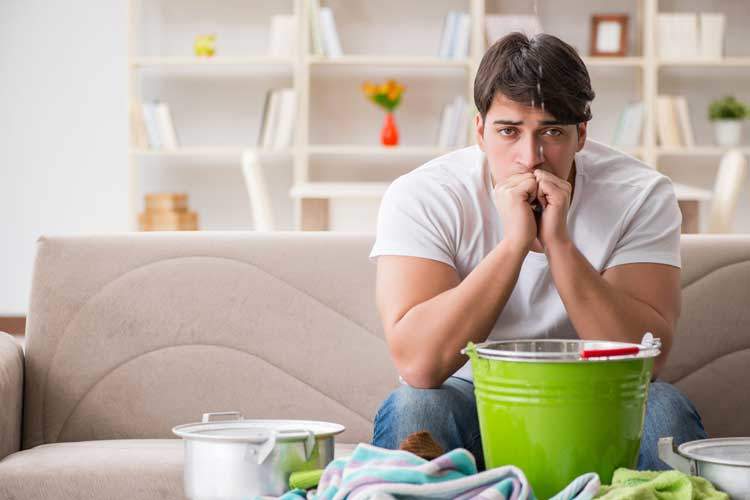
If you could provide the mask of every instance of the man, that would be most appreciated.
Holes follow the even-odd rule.
[[[377,302],[391,355],[405,384],[390,395],[376,415],[373,445],[394,449],[408,434],[425,428],[447,449],[463,447],[473,452],[481,468],[483,463],[470,365],[460,351],[470,341],[477,343],[490,339],[539,338],[572,338],[638,342],[647,330],[662,340],[663,354],[655,361],[656,376],[670,351],[680,307],[680,213],[670,180],[633,158],[586,138],[593,94],[587,69],[573,48],[554,36],[542,34],[530,39],[516,32],[496,42],[483,57],[474,84],[476,145],[444,155],[397,179],[389,188],[380,207],[376,241],[370,257],[377,257]],[[657,456],[657,437],[674,436],[677,443],[706,437],[699,417],[689,400],[670,384],[653,382],[650,389],[638,468],[667,469]],[[542,206],[541,214],[535,217],[534,203]]]

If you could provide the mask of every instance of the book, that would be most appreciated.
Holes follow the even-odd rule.
[[[445,16],[438,54],[441,58],[449,59],[451,55],[452,38],[455,36],[455,31],[457,27],[457,21],[458,13],[455,11],[451,11]]]
[[[322,32],[320,18],[320,0],[308,0],[309,10],[310,8],[310,14],[309,18],[311,23],[310,27],[311,41],[311,53],[314,55],[320,56],[324,54]]]
[[[453,43],[451,55],[451,59],[464,59],[468,57],[469,53],[469,48],[471,29],[471,18],[469,14],[465,13],[458,13],[458,19],[457,26]]]
[[[242,153],[242,170],[244,178],[252,213],[254,229],[261,231],[268,231],[273,230],[274,224],[269,193],[262,166],[257,155],[254,151],[249,150]]]
[[[155,109],[159,136],[162,144],[162,148],[166,150],[173,150],[177,149],[179,145],[170,110],[168,104],[165,102],[158,102]]]
[[[336,27],[332,9],[328,7],[324,7],[319,10],[320,24],[322,33],[323,51],[326,56],[332,58],[341,57],[343,54],[339,38]]]
[[[485,18],[485,27],[486,39],[488,46],[494,44],[495,42],[511,32],[521,32],[530,37],[543,32],[542,27],[539,17],[532,15],[487,15]]]
[[[464,147],[466,143],[466,138],[468,131],[468,105],[465,98],[459,94],[454,101],[454,109],[453,120],[451,126],[451,137],[452,141],[450,145],[452,147]]]
[[[268,55],[276,57],[293,57],[295,54],[295,49],[297,45],[297,34],[296,17],[293,15],[272,15],[270,23]]]
[[[293,135],[295,126],[296,110],[296,92],[291,88],[286,88],[278,91],[280,102],[277,122],[273,140],[273,149],[279,150],[291,147],[293,142]]]
[[[454,107],[452,102],[444,105],[442,109],[438,133],[438,138],[437,143],[438,147],[444,148],[449,147],[451,141],[449,136],[450,130],[450,125],[453,120]]]
[[[262,148],[264,144],[264,136],[266,132],[270,105],[270,102],[273,92],[272,90],[268,90],[265,95],[264,102],[261,115],[260,124],[259,130],[256,142],[256,147]]]
[[[131,141],[132,146],[136,148],[143,149],[149,148],[149,141],[143,114],[143,108],[141,103],[133,101],[130,105]]]
[[[679,125],[682,144],[687,147],[694,147],[695,143],[694,134],[690,118],[687,100],[684,96],[676,96],[673,101]]]
[[[641,137],[643,125],[644,107],[643,101],[639,101],[628,104],[621,113],[616,127],[613,139],[613,145],[621,147],[638,147],[641,143]]]
[[[674,100],[672,96],[664,95],[657,96],[656,108],[657,136],[661,145],[665,147],[679,147],[683,145],[680,136]]]
[[[150,148],[157,150],[161,149],[161,142],[158,125],[156,114],[156,105],[152,102],[142,102],[142,107],[144,122]]]
[[[657,21],[657,46],[659,58],[667,59],[695,58],[698,54],[698,17],[696,13],[664,13],[658,14]]]
[[[268,110],[264,118],[263,131],[261,147],[265,149],[272,149],[278,121],[280,103],[280,93],[276,90],[272,90],[271,93],[268,106]]]
[[[723,57],[724,51],[724,36],[726,21],[725,15],[721,13],[699,13],[700,49],[700,56],[707,58],[719,58]]]

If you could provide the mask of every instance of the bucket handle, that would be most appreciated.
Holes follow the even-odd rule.
[[[664,437],[658,439],[658,455],[659,459],[682,473],[694,476],[698,476],[697,466],[696,462],[683,456],[674,448],[673,437]]]

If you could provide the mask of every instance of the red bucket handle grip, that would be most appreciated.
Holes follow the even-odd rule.
[[[638,354],[640,351],[639,347],[633,346],[635,347],[628,347],[608,349],[597,349],[583,350],[581,353],[581,357],[585,359],[596,357],[621,356],[624,355]]]

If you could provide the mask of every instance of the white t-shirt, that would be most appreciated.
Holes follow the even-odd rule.
[[[484,153],[475,145],[441,156],[396,179],[386,191],[379,210],[376,241],[369,258],[385,255],[415,256],[443,262],[455,268],[462,281],[503,238],[503,223],[493,202],[491,174]],[[659,263],[680,267],[680,228],[682,219],[672,184],[668,178],[634,158],[588,138],[583,149],[575,155],[576,171],[575,186],[567,221],[569,233],[576,247],[598,271],[628,263]],[[516,285],[489,336],[491,340],[526,338],[578,338],[552,279],[546,255],[530,251],[523,263]],[[467,362],[455,375],[471,380],[471,371]]]

